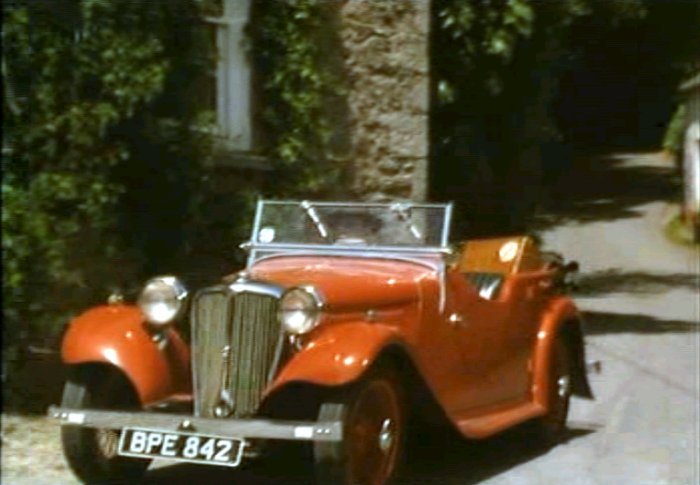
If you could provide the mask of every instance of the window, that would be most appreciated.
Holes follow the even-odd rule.
[[[211,100],[216,116],[222,149],[230,151],[252,151],[253,145],[251,99],[252,95],[251,82],[251,64],[245,49],[245,35],[244,30],[250,16],[251,0],[222,0],[222,15],[218,17],[208,17],[204,19],[213,26],[216,46],[218,54],[215,77],[212,81],[214,95]]]

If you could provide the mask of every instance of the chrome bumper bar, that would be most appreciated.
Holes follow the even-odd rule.
[[[309,421],[289,421],[258,419],[230,419],[202,418],[189,415],[148,412],[130,412],[75,409],[51,406],[48,411],[48,416],[63,425],[69,425],[98,428],[122,429],[127,427],[166,431],[183,431],[243,439],[250,438],[307,441],[342,441],[342,426],[340,421],[317,422]]]

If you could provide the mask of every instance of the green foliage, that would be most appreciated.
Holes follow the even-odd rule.
[[[518,38],[531,36],[534,22],[534,14],[532,5],[526,0],[514,0],[503,4],[500,8],[490,2],[444,2],[437,12],[441,34],[453,41],[458,50],[460,60],[467,66],[475,66],[480,59],[490,58],[496,62],[507,62],[512,56]]]
[[[209,61],[196,50],[202,47],[196,27],[200,6],[197,0],[162,0],[145,3],[131,0],[64,0],[51,2],[17,0],[3,3],[3,76],[6,95],[3,104],[3,269],[3,333],[7,347],[27,338],[55,334],[69,315],[106,294],[109,285],[135,278],[148,255],[135,239],[119,237],[119,233],[138,233],[142,228],[130,221],[128,200],[135,193],[153,202],[151,220],[168,219],[168,208],[158,207],[157,200],[171,191],[183,175],[194,169],[207,142],[192,134],[197,122],[197,110],[178,99]],[[150,167],[150,180],[135,176],[135,168]],[[174,197],[187,200],[182,191]],[[99,259],[105,264],[90,265]]]
[[[511,0],[499,2],[490,0],[467,2],[455,0],[435,0],[434,10],[436,19],[434,45],[432,62],[437,72],[438,85],[437,100],[441,107],[470,101],[482,110],[500,96],[507,96],[507,90],[527,90],[532,71],[539,77],[556,76],[567,54],[575,53],[575,46],[568,44],[568,38],[577,20],[596,14],[609,15],[611,24],[644,14],[641,0],[626,0],[609,4],[592,2],[588,0],[563,0],[555,2],[542,2],[530,0]]]
[[[642,0],[628,0],[621,2],[598,2],[591,0],[566,0],[547,2],[532,0],[482,1],[433,0],[433,35],[431,52],[432,74],[435,80],[432,117],[433,185],[441,190],[433,196],[457,201],[463,206],[461,214],[471,214],[471,220],[463,221],[466,230],[488,232],[522,230],[518,222],[535,201],[540,174],[540,148],[558,142],[561,138],[553,111],[560,77],[576,59],[578,46],[572,38],[583,20],[599,15],[605,18],[610,27],[644,15]]]
[[[269,187],[276,195],[320,195],[327,191],[338,175],[338,169],[328,162],[330,128],[325,106],[329,96],[337,87],[337,82],[323,63],[321,45],[318,35],[323,21],[323,2],[319,0],[274,0],[257,3],[252,34],[257,71],[262,81],[262,104],[265,108],[262,119],[268,142],[267,155],[276,163],[279,173],[278,182]]]
[[[680,104],[675,111],[668,125],[662,144],[663,149],[673,155],[676,160],[678,160],[682,152],[682,148],[684,133],[687,108],[685,104]]]

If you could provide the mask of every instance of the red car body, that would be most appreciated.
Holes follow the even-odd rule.
[[[276,359],[246,414],[221,416],[204,408],[217,402],[216,393],[226,391],[229,380],[240,379],[241,359],[236,367],[223,357],[196,357],[197,345],[212,345],[209,333],[201,332],[191,348],[172,326],[156,333],[138,306],[119,304],[92,309],[72,322],[63,342],[63,361],[76,369],[99,365],[117,369],[133,390],[142,416],[172,405],[196,402],[200,393],[212,394],[190,409],[192,423],[204,430],[212,419],[258,423],[257,418],[336,423],[339,436],[335,441],[314,441],[319,483],[383,484],[393,477],[410,408],[427,409],[426,401],[467,438],[484,438],[527,420],[537,420],[546,429],[562,432],[571,393],[592,398],[585,371],[581,318],[572,300],[563,292],[564,265],[544,257],[529,237],[517,237],[467,241],[454,251],[441,243],[439,250],[414,253],[401,247],[375,253],[353,240],[339,250],[332,246],[304,247],[294,245],[250,258],[246,271],[225,279],[227,285],[272,284],[282,292],[298,287],[313,288],[322,301],[318,322],[307,333],[283,336]],[[72,410],[65,405],[51,412],[65,424],[97,427],[102,421],[91,421],[90,409]],[[369,440],[373,451],[354,452],[360,440]],[[285,409],[291,395],[304,404]],[[398,219],[405,219],[402,206],[396,211]],[[83,418],[68,418],[77,411]],[[181,424],[167,429],[188,429]],[[354,434],[361,427],[373,430]],[[384,408],[375,402],[390,402]]]

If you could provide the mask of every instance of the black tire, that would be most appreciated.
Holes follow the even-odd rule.
[[[387,485],[393,482],[397,477],[405,440],[406,428],[406,415],[401,386],[391,373],[373,374],[350,389],[321,404],[318,415],[320,421],[341,421],[343,425],[343,442],[314,442],[314,458],[316,481],[318,485]]]
[[[572,391],[571,386],[571,353],[568,346],[562,337],[558,336],[554,343],[548,393],[548,398],[551,403],[547,414],[535,420],[535,430],[537,438],[542,441],[545,446],[553,446],[562,441],[566,433],[566,424]]]
[[[77,477],[85,483],[91,485],[134,484],[143,474],[152,460],[121,457],[117,455],[119,432],[115,430],[90,428],[66,425],[61,427],[61,435],[64,453],[67,462]],[[65,385],[62,400],[62,407],[77,409],[108,409],[123,410],[140,408],[139,400],[133,387],[123,374],[117,370],[102,366],[87,366],[73,369]]]

